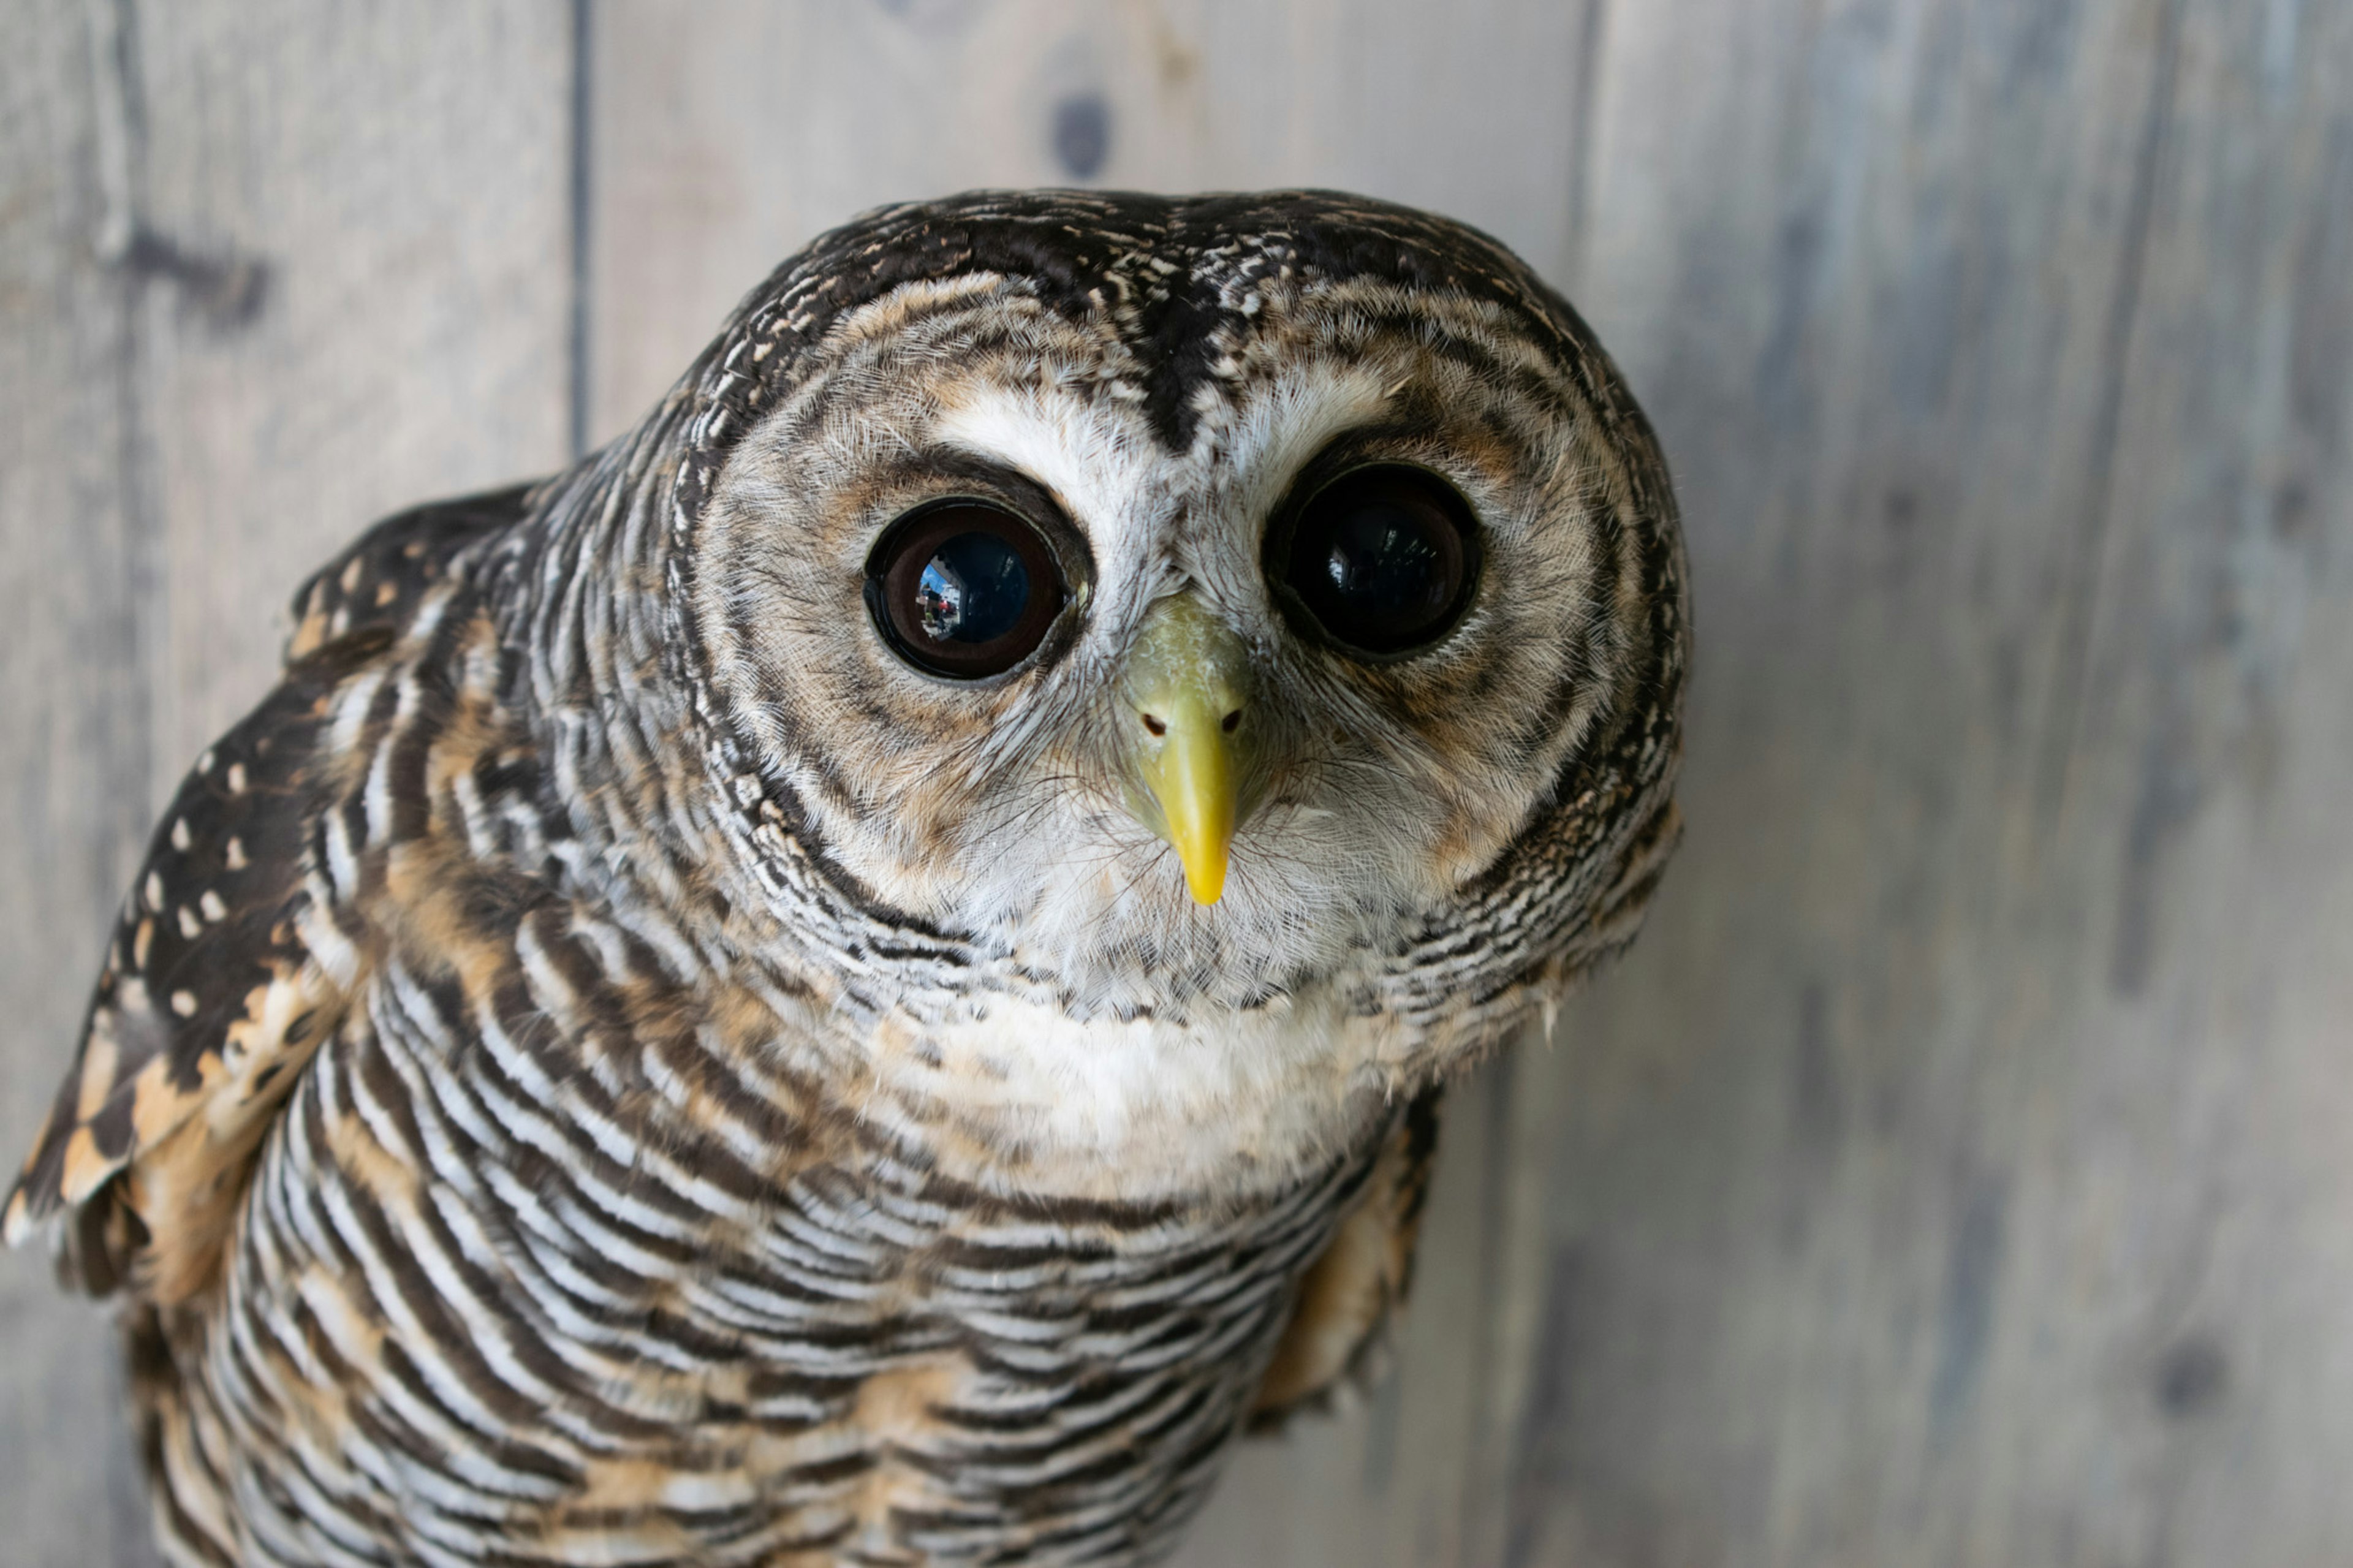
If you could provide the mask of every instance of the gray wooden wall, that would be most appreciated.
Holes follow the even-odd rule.
[[[1458,1095],[1416,1310],[1392,1380],[1357,1412],[1242,1453],[1187,1555],[1190,1564],[2324,1564],[2353,1562],[2353,4],[2340,0],[810,0],[802,4],[304,4],[298,0],[0,0],[0,1134],[34,1130],[147,822],[188,758],[264,689],[290,584],[355,528],[403,502],[550,468],[636,417],[749,284],[811,232],[875,201],[981,184],[1087,182],[1173,189],[1328,183],[1434,206],[1498,232],[1567,289],[1615,351],[1661,428],[1686,507],[1702,638],[1684,796],[1692,831],[1638,951],[1534,1044]],[[147,1560],[103,1327],[22,1256],[0,1264],[0,1564],[137,1563]]]

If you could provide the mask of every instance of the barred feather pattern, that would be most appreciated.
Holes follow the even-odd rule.
[[[345,795],[320,805],[312,838],[306,940],[363,951],[366,981],[274,1121],[213,1300],[144,1318],[148,1445],[161,1479],[164,1534],[178,1561],[211,1563],[698,1563],[1120,1560],[1155,1553],[1188,1514],[1251,1404],[1303,1268],[1321,1255],[1374,1165],[1370,1148],[1261,1199],[1211,1209],[1008,1199],[939,1177],[776,1048],[812,1025],[777,976],[740,993],[654,909],[565,897],[564,826],[543,816],[543,782],[497,695],[501,662],[490,623],[452,589],[422,605],[392,657],[336,690],[322,727],[343,737]]]
[[[1405,1288],[1440,1087],[1630,939],[1678,831],[1672,801],[1686,630],[1673,503],[1641,417],[1572,313],[1490,240],[1401,209],[1316,194],[1182,202],[1049,192],[887,209],[820,240],[759,289],[640,429],[548,483],[416,510],[381,524],[304,585],[281,688],[202,762],[161,827],[108,958],[81,1049],[5,1211],[12,1241],[47,1228],[71,1277],[121,1297],[161,1538],[175,1564],[1147,1563],[1166,1554],[1244,1425],[1317,1397],[1365,1359]],[[1291,974],[1226,1001],[1139,958],[1132,987],[1109,1001],[997,938],[916,916],[845,871],[795,773],[719,674],[697,592],[712,512],[737,443],[822,384],[837,321],[929,279],[1008,279],[1127,346],[1099,395],[1147,410],[1167,448],[1204,471],[1222,461],[1217,409],[1284,288],[1373,277],[1381,290],[1474,295],[1554,363],[1527,396],[1580,431],[1598,520],[1576,555],[1597,617],[1556,735],[1536,732],[1537,806],[1494,863],[1324,974]],[[1040,1016],[1096,1028],[1106,1055],[1134,1040],[1303,1042],[1304,1110],[1212,1098],[1203,1124],[1137,1131],[1134,1167],[1056,1143],[987,1094]],[[1194,1144],[1166,1166],[1141,1160],[1152,1138]]]
[[[226,1334],[206,1346],[207,1405],[194,1420],[163,1422],[172,1498],[235,1498],[236,1521],[177,1520],[187,1556],[206,1561],[198,1538],[243,1542],[239,1561],[294,1563],[682,1562],[1119,1561],[1155,1554],[1188,1515],[1250,1398],[1298,1274],[1366,1173],[1360,1161],[1214,1223],[1152,1208],[1069,1208],[987,1200],[870,1149],[779,1178],[761,1152],[797,1142],[796,1087],[674,1044],[651,1079],[676,1086],[632,1112],[496,1027],[460,1071],[441,1066],[455,1026],[415,978],[399,974],[304,1085],[258,1176],[251,1237],[229,1276]],[[715,1123],[689,1106],[694,1079],[747,1108]]]

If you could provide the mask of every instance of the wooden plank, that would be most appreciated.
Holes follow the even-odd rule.
[[[13,1142],[26,1139],[47,1108],[86,997],[85,982],[146,827],[149,740],[141,679],[137,580],[151,565],[155,540],[135,458],[138,431],[125,390],[134,372],[129,295],[90,259],[102,217],[92,172],[100,155],[89,28],[77,7],[11,4],[0,22],[10,47],[0,52],[0,599],[10,610],[0,621],[0,742],[7,764],[0,773],[0,985],[12,1022],[0,1039],[0,1124]],[[41,1568],[141,1562],[146,1531],[111,1367],[111,1338],[100,1316],[57,1293],[44,1259],[17,1256],[0,1265],[0,1518],[9,1521],[6,1559]]]
[[[2348,753],[2343,557],[2353,534],[2346,335],[2353,317],[2347,16],[2192,4],[1613,7],[1583,301],[1628,365],[1680,464],[1704,642],[1686,795],[1693,837],[1633,961],[1564,1019],[1559,1049],[1523,1058],[1513,1162],[1527,1186],[1506,1255],[1529,1261],[1506,1298],[1549,1297],[1507,1384],[1521,1434],[1478,1561],[1710,1563],[2316,1563],[2342,1557],[2353,1506],[2328,1480],[2348,1450],[2353,1190],[2344,1160],[2347,936],[2353,859],[2333,819]]]
[[[632,424],[685,367],[733,301],[797,244],[869,205],[976,186],[1082,184],[1176,189],[1335,184],[1441,209],[1493,230],[1557,273],[1567,262],[1577,216],[1585,91],[1577,68],[1599,12],[1586,4],[1546,7],[1498,0],[1446,7],[1363,7],[1216,0],[1155,7],[1016,0],[998,5],[730,3],[598,7],[591,31],[590,428],[599,440]],[[1483,1160],[1490,1101],[1482,1085],[1451,1116],[1421,1297],[1396,1378],[1360,1421],[1314,1422],[1242,1455],[1183,1562],[1403,1564],[1451,1560],[1485,1415],[1481,1296],[1498,1282],[1482,1217],[1502,1176]],[[1466,101],[1511,101],[1510,115],[1463,114]]]
[[[0,835],[0,981],[17,1023],[0,1046],[0,1107],[13,1148],[29,1137],[68,1057],[109,920],[156,809],[195,752],[267,688],[284,631],[283,605],[303,573],[367,522],[401,504],[554,467],[565,458],[570,364],[571,11],[565,4],[435,9],[93,1],[85,7],[10,4],[0,68],[0,527],[11,610],[0,721],[7,832]],[[0,1375],[0,1507],[11,1564],[151,1562],[103,1317],[57,1294],[43,1258],[14,1255],[0,1268],[0,1310],[11,1352]]]
[[[1436,207],[1494,231],[1548,268],[1566,259],[1584,101],[1575,68],[1595,0],[1556,5],[1483,0],[1438,9],[1390,4],[1367,15],[1331,0],[1188,0],[1162,6],[1088,5],[1084,0],[893,0],[855,6],[814,0],[600,5],[592,22],[591,435],[601,441],[637,420],[683,370],[737,299],[807,237],[870,206],[984,185],[1083,184],[1173,190],[1331,184]],[[1464,115],[1465,101],[1510,100],[1510,115]]]
[[[281,605],[301,575],[370,521],[415,501],[551,470],[567,458],[571,363],[571,21],[563,0],[515,5],[318,7],[286,0],[275,5],[157,5],[140,11],[149,132],[145,184],[152,224],[196,255],[259,270],[259,293],[249,319],[155,289],[144,300],[152,352],[158,489],[170,500],[164,572],[170,630],[159,642],[159,756],[174,770],[243,711],[264,688],[284,632]]]

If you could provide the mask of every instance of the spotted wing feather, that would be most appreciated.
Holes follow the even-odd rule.
[[[0,1218],[0,1233],[16,1245],[56,1220],[60,1271],[97,1296],[127,1284],[161,1303],[185,1299],[210,1280],[255,1149],[319,1041],[331,1032],[364,963],[321,900],[322,806],[341,794],[356,759],[341,756],[328,721],[338,694],[378,666],[420,599],[468,544],[522,514],[520,489],[423,508],[382,522],[305,584],[296,597],[288,665],[278,689],[200,758],[164,814],[114,931],[78,1051]]]

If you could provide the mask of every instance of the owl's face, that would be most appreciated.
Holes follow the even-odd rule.
[[[1089,1009],[1184,1008],[1198,999],[1245,1006],[1392,952],[1485,885],[1557,795],[1578,756],[1625,707],[1653,583],[1628,563],[1624,436],[1606,430],[1569,366],[1492,299],[1387,278],[1261,278],[1204,350],[1172,420],[1166,346],[1116,300],[1052,300],[1029,279],[987,270],[907,281],[840,313],[718,469],[693,537],[692,599],[712,687],[766,774],[794,803],[801,843],[859,900],[994,949]]]
[[[1543,368],[1477,304],[1346,288],[1287,301],[1261,324],[1237,381],[1186,450],[1169,450],[1122,381],[1130,355],[1114,333],[1065,320],[1002,283],[902,289],[844,323],[825,374],[749,437],[714,492],[702,584],[717,670],[839,873],[923,923],[984,938],[1087,990],[1142,969],[1238,999],[1324,968],[1430,910],[1490,866],[1536,811],[1608,695],[1609,595],[1629,591],[1598,544],[1593,454],[1543,386]]]

